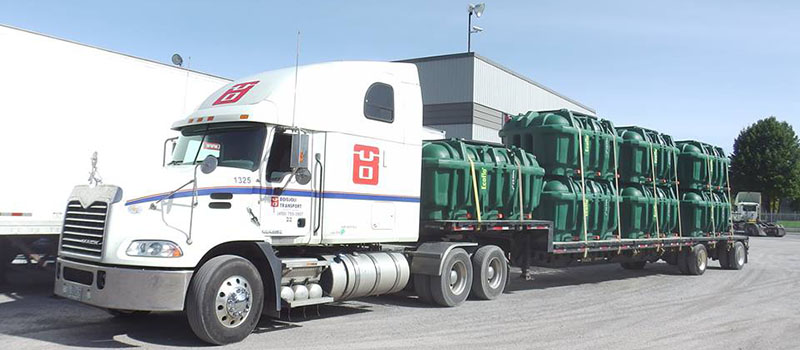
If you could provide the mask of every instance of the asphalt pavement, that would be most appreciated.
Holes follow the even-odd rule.
[[[742,271],[721,270],[714,261],[703,276],[683,276],[673,267],[662,262],[648,265],[643,271],[627,271],[615,264],[556,269],[535,269],[534,281],[514,279],[508,292],[495,301],[470,300],[458,308],[433,307],[418,302],[415,296],[404,294],[368,298],[319,307],[293,312],[290,319],[262,320],[254,334],[241,343],[221,348],[240,349],[464,349],[480,348],[503,349],[631,349],[652,348],[759,349],[799,349],[800,342],[800,234],[791,233],[782,238],[751,237],[750,261]],[[181,313],[155,314],[127,319],[113,318],[104,311],[52,296],[52,276],[50,272],[18,266],[9,275],[10,282],[0,286],[0,349],[130,348],[155,349],[207,346],[195,338]]]

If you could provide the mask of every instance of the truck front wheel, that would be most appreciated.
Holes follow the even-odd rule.
[[[191,282],[186,301],[186,311],[189,323],[192,329],[197,336],[208,343],[220,345],[238,342],[247,337],[255,328],[260,319],[263,303],[263,283],[258,271],[251,262],[241,257],[232,255],[222,255],[209,260],[198,270]]]

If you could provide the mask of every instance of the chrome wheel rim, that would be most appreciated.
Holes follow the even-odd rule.
[[[741,247],[743,246],[737,245],[735,251],[735,255],[737,264],[740,266],[744,265],[744,261],[745,259],[743,250],[745,250]]]
[[[449,285],[451,292],[455,295],[461,295],[466,288],[467,266],[461,261],[456,261],[452,266],[449,275]]]
[[[496,289],[500,287],[502,283],[503,272],[503,263],[498,257],[494,257],[490,259],[487,268],[486,279],[487,279],[489,287],[493,289]]]
[[[247,317],[251,311],[252,301],[252,290],[249,282],[243,276],[231,276],[222,282],[217,292],[215,302],[215,309],[218,321],[224,326],[228,328],[234,328],[240,325]]]
[[[707,259],[707,255],[706,251],[702,250],[697,254],[697,265],[700,271],[702,271],[706,269]]]

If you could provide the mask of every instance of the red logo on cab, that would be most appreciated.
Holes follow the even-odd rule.
[[[371,185],[377,185],[379,180],[380,149],[376,147],[355,144],[354,146],[353,165],[353,181],[356,184]]]
[[[258,81],[252,81],[250,82],[242,83],[234,85],[228,90],[221,95],[212,105],[227,104],[234,103],[238,101],[251,89],[260,82]]]

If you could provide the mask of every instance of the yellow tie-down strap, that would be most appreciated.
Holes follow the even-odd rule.
[[[474,202],[477,216],[477,220],[480,224],[482,221],[481,208],[479,200],[479,195],[476,175],[474,162],[472,158],[468,156],[470,167],[473,187],[474,197]]]

